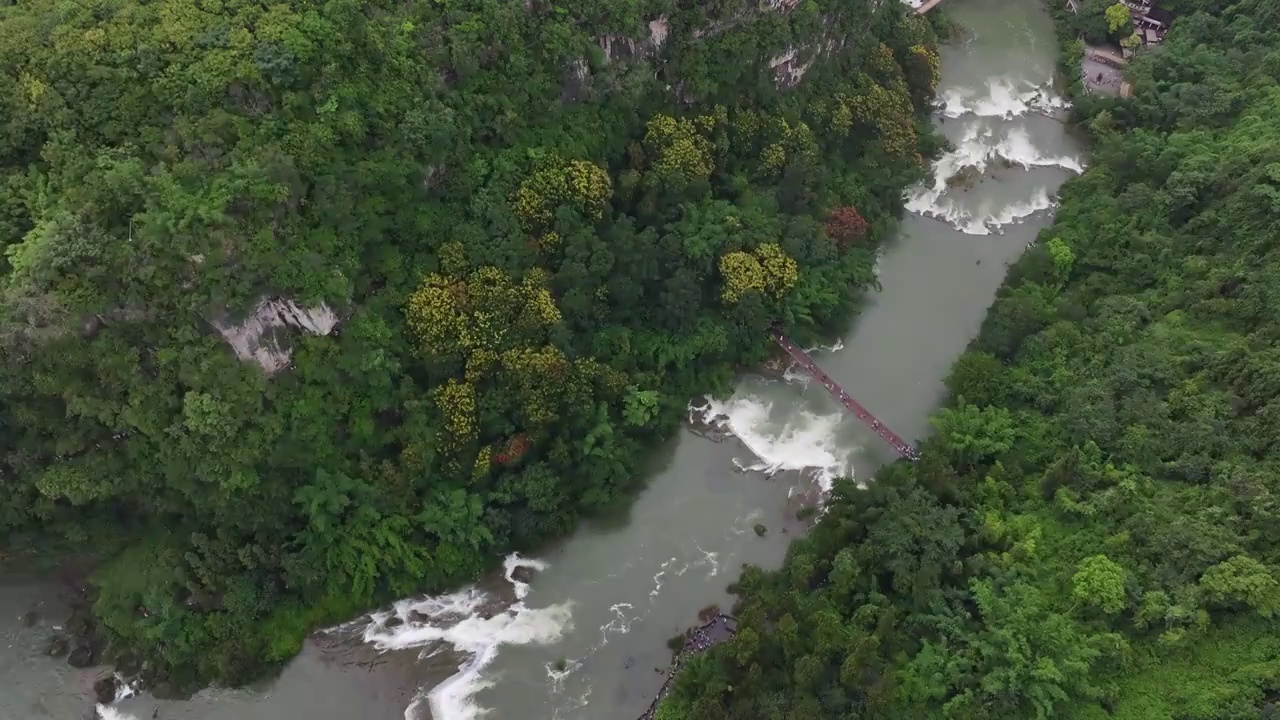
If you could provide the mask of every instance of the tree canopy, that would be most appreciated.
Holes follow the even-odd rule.
[[[105,552],[95,610],[120,651],[139,650],[174,683],[243,682],[292,655],[307,629],[388,597],[472,580],[505,553],[571,530],[579,516],[625,500],[648,448],[673,433],[691,396],[728,387],[733,370],[766,357],[769,321],[783,320],[803,338],[847,321],[873,277],[874,248],[901,212],[901,194],[936,143],[920,119],[938,79],[934,32],[897,3],[708,4],[464,0],[441,3],[269,0],[58,0],[0,5],[0,343],[7,361],[0,369],[0,534],[13,546],[56,542]]]
[[[746,570],[737,588],[739,631],[731,641],[689,661],[662,708],[662,720],[910,719],[1004,720],[1010,718],[1238,720],[1274,717],[1280,710],[1280,646],[1275,621],[1280,594],[1280,356],[1275,347],[1280,334],[1280,212],[1280,39],[1274,2],[1247,0],[1238,4],[1186,2],[1162,49],[1145,53],[1131,66],[1132,98],[1081,98],[1074,118],[1093,131],[1092,168],[1064,186],[1055,223],[1011,270],[978,336],[947,377],[951,400],[935,419],[939,433],[923,445],[921,461],[888,466],[864,489],[840,483],[813,534],[793,544],[781,571]]]

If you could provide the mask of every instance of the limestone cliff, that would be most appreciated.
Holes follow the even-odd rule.
[[[248,317],[237,323],[222,317],[212,323],[239,359],[258,364],[269,376],[289,366],[292,354],[292,349],[285,332],[291,328],[317,335],[329,335],[339,323],[336,313],[324,303],[308,308],[302,307],[292,300],[276,298],[263,298]]]

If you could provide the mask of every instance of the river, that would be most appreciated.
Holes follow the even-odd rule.
[[[161,701],[145,696],[126,698],[100,710],[106,717],[205,720],[335,720],[430,717],[439,720],[471,720],[483,713],[499,720],[622,720],[640,715],[662,682],[669,637],[697,622],[697,611],[711,604],[731,606],[726,590],[744,563],[776,567],[803,524],[795,519],[798,498],[840,474],[870,481],[877,466],[893,459],[891,450],[803,377],[743,377],[731,398],[693,402],[691,416],[716,423],[732,435],[719,444],[687,431],[668,444],[648,485],[625,516],[589,523],[569,538],[529,559],[508,558],[507,578],[445,596],[411,599],[317,636],[279,678],[255,689],[204,691],[189,701]],[[830,374],[891,428],[908,439],[929,433],[927,416],[940,403],[946,369],[972,338],[1008,266],[1048,222],[1053,196],[1061,182],[1080,169],[1080,152],[1057,118],[1062,106],[1049,87],[1057,51],[1052,25],[1039,0],[946,0],[943,7],[963,28],[960,39],[943,48],[938,124],[956,148],[936,161],[934,178],[907,193],[909,214],[883,252],[878,270],[884,290],[872,294],[853,329],[813,354]],[[27,627],[19,618],[49,593],[37,584],[8,582],[0,591],[1,720],[79,719],[89,706],[88,689],[103,670],[76,671],[42,656],[49,620]],[[529,584],[514,581],[516,566],[538,569]]]

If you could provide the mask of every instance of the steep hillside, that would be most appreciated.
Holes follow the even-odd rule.
[[[306,629],[384,598],[472,579],[503,553],[570,530],[580,515],[626,499],[644,450],[676,427],[689,396],[724,386],[733,369],[764,357],[767,321],[779,317],[802,332],[846,320],[872,277],[873,254],[933,141],[918,120],[938,78],[932,30],[896,3],[781,2],[773,4],[466,2],[175,0],[65,0],[0,7],[0,248],[0,344],[0,480],[9,499],[0,509],[0,530],[14,550],[59,541],[90,550],[120,548],[98,574],[96,611],[118,650],[140,650],[175,680],[239,682],[292,655]]]

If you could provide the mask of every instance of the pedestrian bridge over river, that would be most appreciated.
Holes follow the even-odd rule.
[[[802,349],[795,345],[776,324],[769,330],[776,343],[808,374],[823,385],[833,397],[897,451],[899,455],[912,461],[919,460],[919,451],[904,440],[853,399],[851,395],[825,373],[819,365]]]
[[[832,396],[888,443],[902,456],[913,461],[920,459],[918,451],[882,423],[873,415],[859,404],[818,365],[807,353],[792,342],[782,331],[780,325],[775,323],[770,330],[771,335],[779,346],[809,375],[820,382]],[[663,684],[655,698],[638,720],[654,720],[658,707],[670,688],[685,660],[733,637],[737,628],[737,619],[718,612],[710,620],[686,633],[684,646],[674,657]]]

